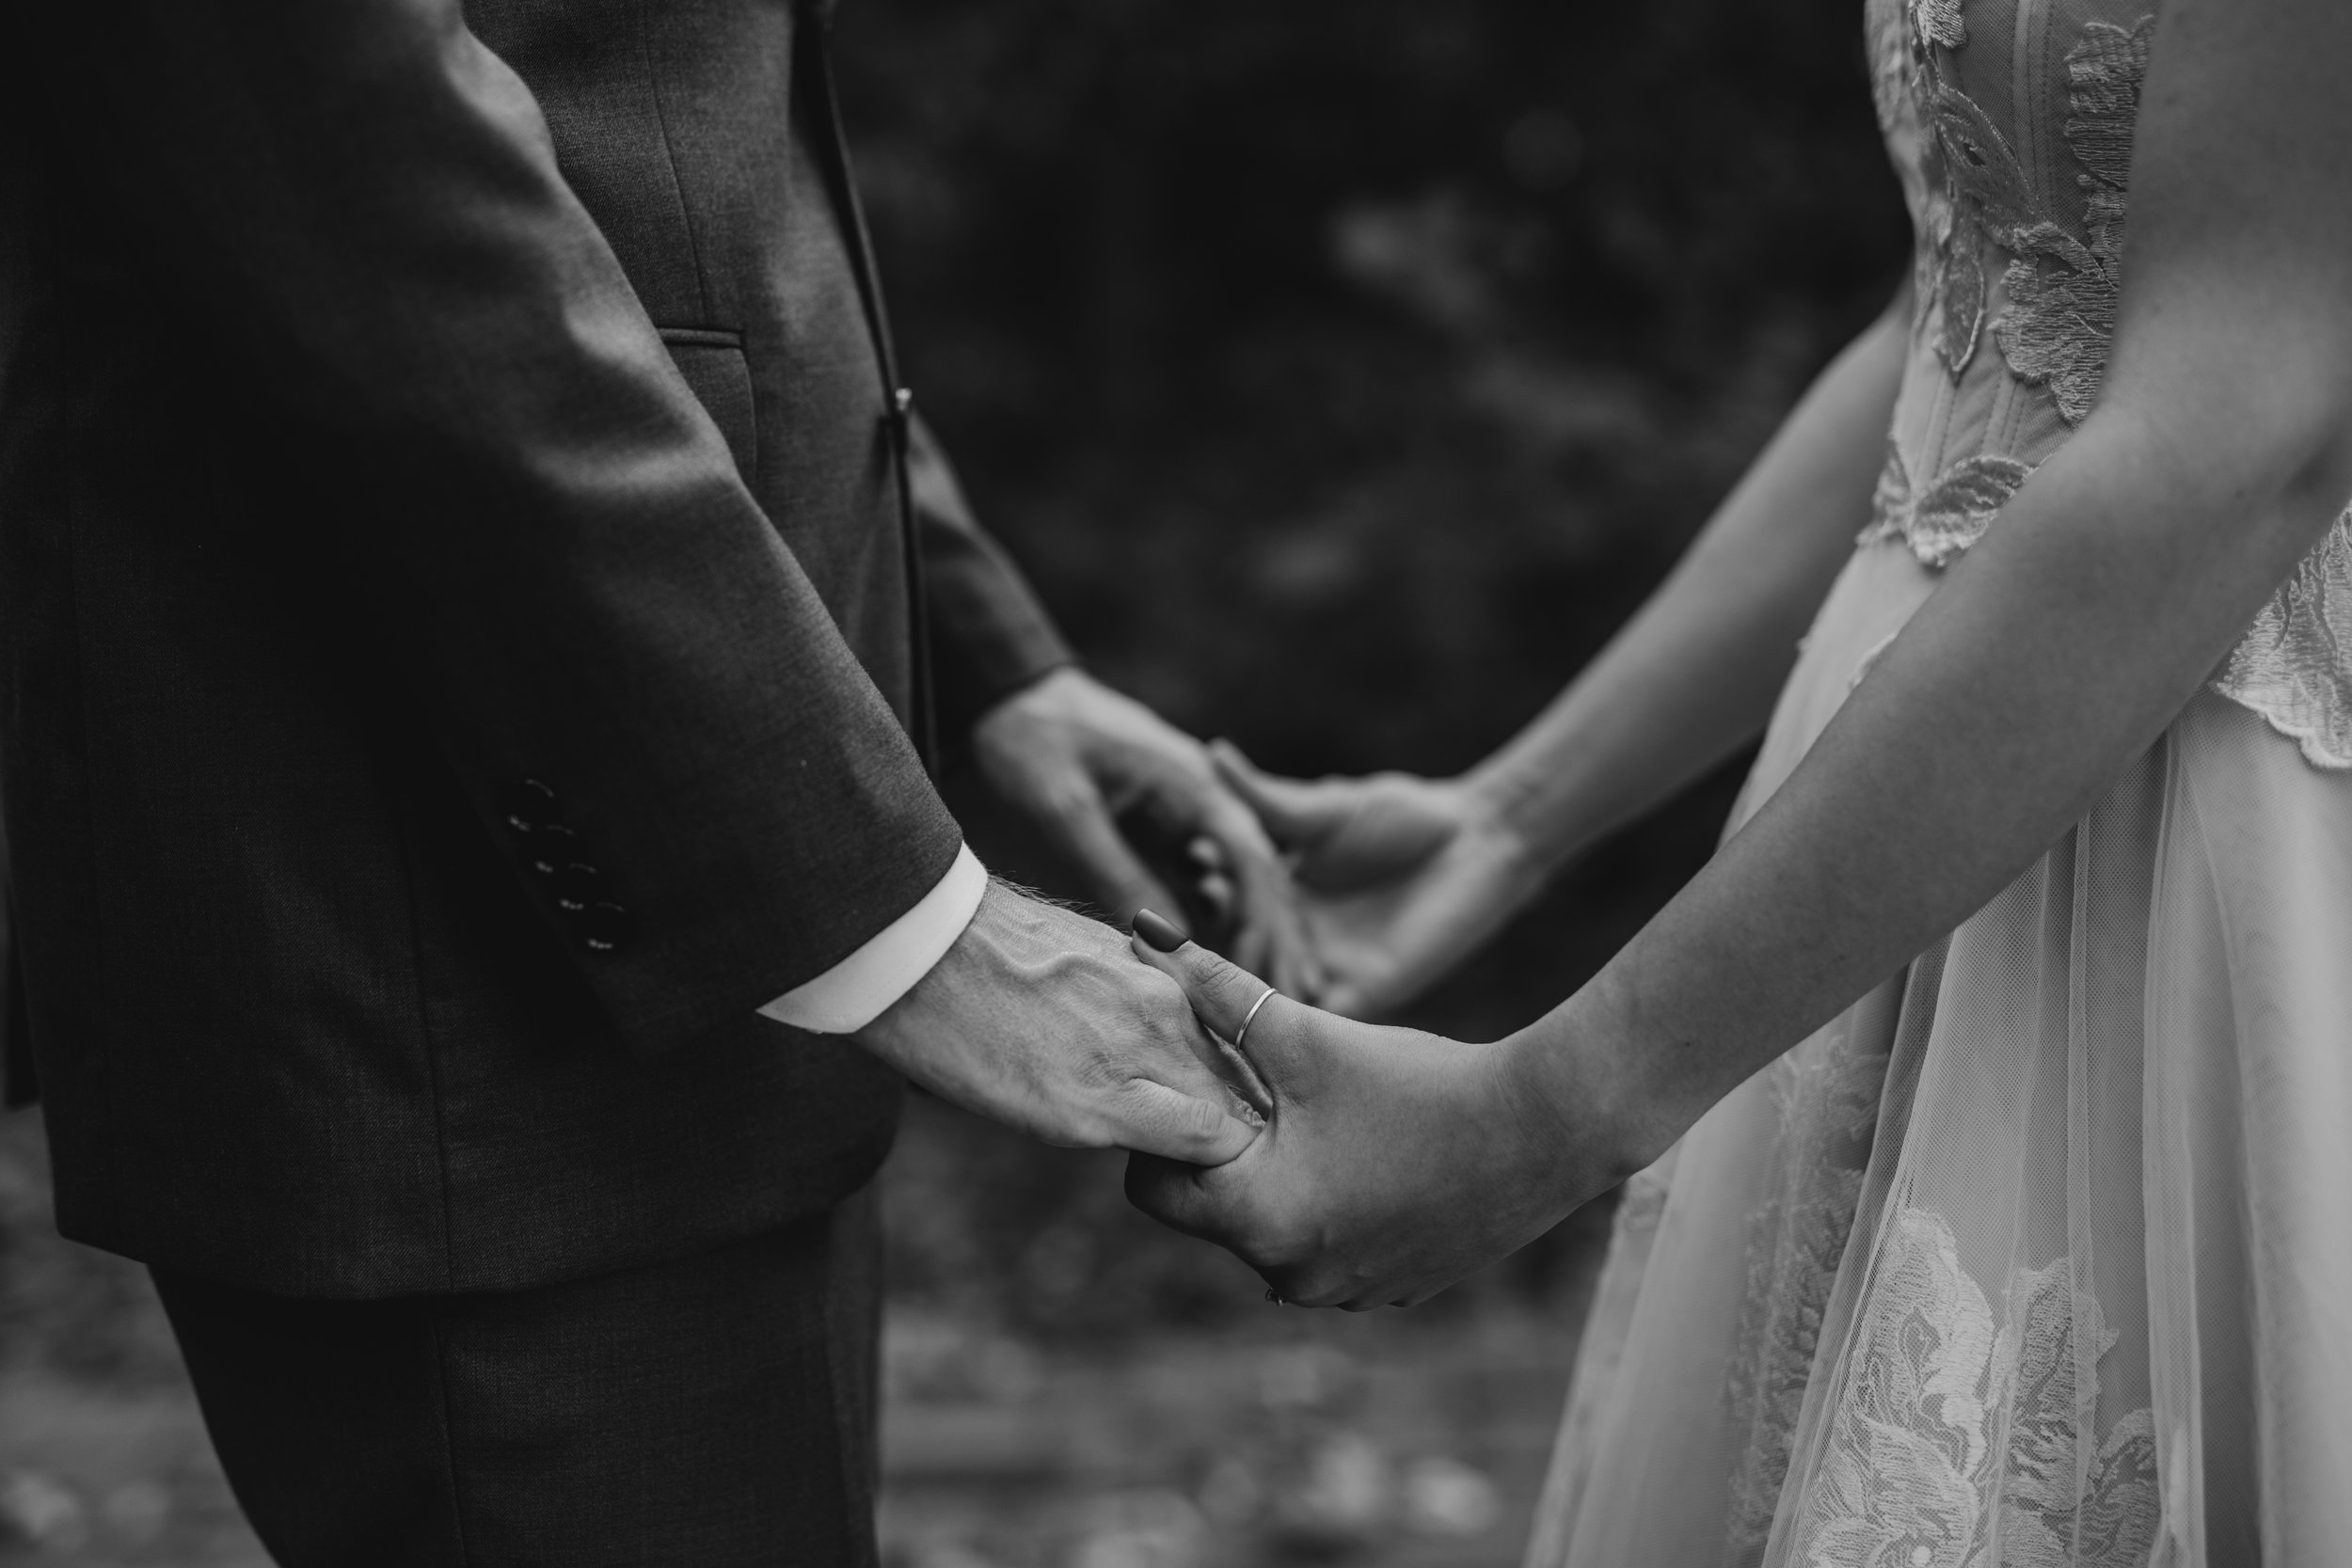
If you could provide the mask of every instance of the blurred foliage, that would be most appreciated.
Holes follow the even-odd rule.
[[[846,103],[907,372],[983,509],[1096,670],[1195,731],[1231,735],[1264,765],[1292,771],[1462,768],[1522,724],[1633,610],[1815,370],[1884,303],[1907,253],[1908,230],[1870,111],[1857,7],[1799,0],[850,0],[835,24]],[[1207,1323],[1257,1303],[1250,1277],[1220,1254],[1158,1232],[1120,1203],[1116,1159],[1040,1149],[932,1105],[914,1119],[889,1179],[897,1288],[1067,1334],[1170,1318]],[[1530,915],[1419,1010],[1415,1022],[1470,1038],[1506,1033],[1568,993],[1708,856],[1736,784],[1736,767],[1575,867]],[[991,863],[1073,893],[1065,875],[961,780],[950,795]],[[1579,1277],[1597,1227],[1588,1215],[1467,1294]]]
[[[1883,303],[1908,240],[1871,118],[1854,8],[1787,1],[1670,0],[1658,4],[1194,0],[852,0],[837,22],[851,126],[908,372],[983,506],[1093,664],[1184,723],[1233,736],[1267,765],[1295,769],[1462,767],[1525,720],[1630,611],[1813,370]]]

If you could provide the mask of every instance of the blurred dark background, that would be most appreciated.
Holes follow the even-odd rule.
[[[1231,736],[1264,766],[1295,772],[1462,769],[1520,726],[1634,610],[1817,368],[1884,304],[1909,239],[1868,104],[1856,6],[1801,0],[1588,3],[1251,0],[853,0],[838,20],[845,97],[907,372],[991,525],[1016,553],[1093,669],[1192,731]],[[996,1308],[1061,1331],[1128,1324],[1143,1308],[1212,1320],[1243,1297],[1220,1273],[1198,1288],[1141,1222],[1118,1223],[1111,1182],[1068,1179],[1072,1159],[981,1137],[953,1188],[955,1234],[1017,1257],[1080,1225],[1091,1261],[1004,1279],[961,1250],[933,1257],[914,1216],[898,1227],[906,1289],[988,1291]],[[1736,767],[1590,860],[1415,1020],[1460,1037],[1494,1037],[1569,992],[1707,856],[1728,803]],[[955,796],[988,858],[1079,891],[992,812],[967,778]],[[1538,1289],[1554,1259],[1542,1247],[1505,1274]]]
[[[1884,303],[1908,249],[1906,227],[1870,113],[1856,4],[1808,0],[848,0],[834,31],[848,115],[908,376],[977,502],[1097,673],[1196,733],[1230,735],[1265,766],[1296,772],[1463,768],[1522,724],[1634,610],[1814,372]],[[1513,1562],[1607,1219],[1593,1212],[1419,1312],[1364,1320],[1277,1311],[1242,1267],[1126,1210],[1117,1157],[1038,1148],[933,1103],[918,1103],[884,1180],[892,1229],[888,1544],[920,1568],[1181,1568],[1223,1561]],[[0,1132],[0,1559],[199,1563],[257,1560],[212,1469],[142,1274],[49,1232],[38,1128],[20,1113]],[[1565,997],[1707,857],[1737,781],[1736,765],[1573,869],[1524,921],[1421,1007],[1414,1022],[1465,1037],[1494,1037]],[[990,863],[1071,894],[1081,890],[959,777],[950,794]]]

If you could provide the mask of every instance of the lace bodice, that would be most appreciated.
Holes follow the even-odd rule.
[[[1867,0],[1878,111],[1912,215],[1916,244],[1911,350],[1867,540],[1900,540],[1930,568],[1946,566],[1980,536],[2034,468],[2065,442],[2094,404],[2106,365],[2119,295],[2132,143],[2153,22],[2153,0]],[[2352,512],[2345,515],[2265,609],[2211,679],[2214,690],[2259,713],[2321,768],[2352,768]]]

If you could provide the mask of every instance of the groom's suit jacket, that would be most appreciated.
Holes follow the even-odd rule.
[[[920,759],[928,626],[947,725],[1066,657],[1025,588],[957,503],[898,392],[842,153],[816,8],[783,0],[135,0],[23,8],[0,27],[9,169],[0,181],[0,752],[24,996],[67,1233],[182,1272],[287,1293],[350,1296],[521,1286],[693,1251],[829,1206],[866,1179],[888,1145],[900,1086],[860,1050],[759,1020],[755,1008],[835,964],[933,888],[961,842]]]

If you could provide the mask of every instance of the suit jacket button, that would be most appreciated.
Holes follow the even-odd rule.
[[[560,824],[548,823],[528,832],[526,839],[532,853],[532,867],[539,876],[552,878],[566,864],[580,860],[583,852],[582,841],[576,832]]]
[[[571,916],[572,928],[583,945],[596,952],[613,952],[626,943],[634,926],[628,910],[618,904],[606,901],[589,904]]]
[[[603,877],[597,867],[581,862],[570,862],[552,866],[547,874],[549,891],[560,908],[572,912],[581,911],[601,899]]]
[[[505,786],[501,792],[500,808],[508,825],[516,832],[528,834],[547,827],[556,820],[557,797],[549,786],[535,779],[523,779]]]

